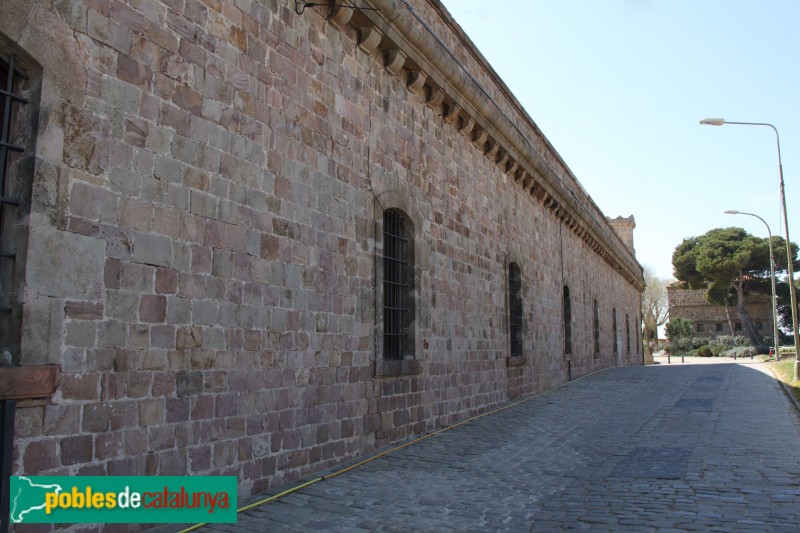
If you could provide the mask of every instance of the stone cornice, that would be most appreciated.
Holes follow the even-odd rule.
[[[388,72],[403,79],[408,89],[436,111],[504,172],[545,207],[625,279],[640,291],[644,288],[642,268],[550,144],[462,31],[455,31],[454,23],[440,6],[433,4],[463,45],[472,51],[478,62],[521,118],[525,131],[521,130],[457,59],[442,41],[430,31],[403,0],[364,0],[379,10],[373,11],[333,7],[329,20],[340,29],[349,24],[358,29],[358,47],[366,53],[378,55]],[[579,201],[576,191],[587,200]]]

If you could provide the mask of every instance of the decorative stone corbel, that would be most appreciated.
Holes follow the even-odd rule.
[[[488,133],[484,130],[477,134],[475,139],[473,140],[473,144],[479,148],[483,149],[482,148],[488,138]]]
[[[444,99],[445,95],[444,91],[437,87],[431,89],[431,95],[427,103],[428,106],[436,110],[442,103]]]
[[[545,189],[544,189],[539,182],[534,182],[530,190],[530,193],[537,201],[542,202],[546,193]]]
[[[506,173],[513,177],[514,175],[515,177],[516,172],[519,167],[519,163],[516,161],[514,161],[511,167]]]
[[[461,107],[456,103],[454,102],[447,105],[448,109],[444,117],[445,122],[452,124],[456,124],[461,111]]]
[[[410,78],[408,85],[408,89],[413,93],[418,95],[422,94],[422,90],[427,79],[427,77],[425,73],[421,71],[415,71],[411,73]]]
[[[468,117],[465,120],[464,125],[459,131],[459,133],[464,134],[462,135],[468,136],[472,131],[475,125],[475,121],[472,118]]]
[[[524,172],[524,176],[522,179],[523,189],[527,191],[528,191],[534,182],[534,180],[532,176],[526,172]]]
[[[331,13],[329,19],[328,19],[336,28],[341,29],[345,27],[350,20],[355,10],[351,8],[344,8],[344,9],[340,6],[336,7],[331,7]]]
[[[358,47],[370,55],[377,47],[383,37],[383,33],[375,26],[366,26],[360,28],[360,40]]]
[[[399,49],[393,49],[388,52],[386,60],[386,69],[394,75],[399,77],[401,74],[403,66],[407,57],[406,54]]]
[[[505,166],[508,161],[509,157],[509,155],[507,152],[503,151],[500,158],[497,162],[497,165],[503,170],[505,170]]]
[[[494,141],[490,144],[490,148],[485,152],[486,157],[488,157],[491,161],[495,161],[500,147],[498,143]]]

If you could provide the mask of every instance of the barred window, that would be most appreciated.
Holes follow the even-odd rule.
[[[413,249],[410,228],[410,224],[402,212],[390,208],[384,214],[384,277],[383,281],[384,293],[384,316],[383,327],[385,359],[406,360],[414,359],[413,337],[410,333],[410,328],[414,318],[414,310],[413,291],[414,287],[413,270]]]
[[[522,337],[522,319],[523,315],[521,289],[522,287],[520,267],[515,263],[510,263],[508,270],[508,291],[509,335],[509,356],[516,357],[522,356],[523,351],[522,346],[523,342]]]
[[[569,287],[565,285],[563,289],[563,311],[564,333],[564,352],[567,356],[572,353],[571,333],[571,303]]]
[[[629,316],[626,312],[625,318],[626,326],[626,355],[630,355],[631,351],[630,346],[630,325]]]
[[[715,325],[715,331],[720,332],[724,331],[723,330],[723,323],[719,322],[718,321]]]
[[[594,353],[595,355],[599,354],[600,350],[600,336],[599,315],[597,299],[593,301],[593,321],[594,343]]]
[[[22,284],[23,267],[18,262],[18,253],[24,250],[28,232],[24,227],[30,208],[30,190],[32,177],[35,116],[34,106],[27,105],[38,86],[38,80],[31,80],[20,68],[14,55],[0,57],[0,318],[0,353],[9,352],[15,360],[20,354],[21,303],[16,294]]]
[[[619,351],[618,347],[617,336],[617,317],[616,310],[615,307],[612,311],[612,326],[613,348],[613,355],[617,355]]]

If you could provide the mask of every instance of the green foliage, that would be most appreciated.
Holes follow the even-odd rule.
[[[719,305],[730,305],[736,302],[736,293],[731,290],[736,282],[743,282],[747,291],[770,294],[769,239],[755,237],[740,228],[730,227],[713,229],[701,236],[686,239],[678,246],[673,254],[673,265],[676,279],[685,282],[690,289],[706,289],[708,302]],[[786,243],[784,239],[775,235],[772,239],[775,260],[778,266],[777,274],[786,268]],[[798,247],[792,242],[793,261],[796,257]]]
[[[721,335],[711,339],[699,337],[691,337],[685,336],[670,339],[669,351],[675,355],[680,355],[706,357],[726,356],[749,357],[751,353],[755,353],[755,349],[750,346],[749,338],[742,336]]]
[[[756,349],[750,346],[745,347],[736,347],[726,351],[722,352],[721,356],[728,357],[735,357],[739,358],[746,357],[752,357],[756,355]]]
[[[693,337],[691,343],[692,348],[699,348],[705,345],[707,345],[708,341],[708,339],[704,337]]]
[[[777,373],[780,379],[789,386],[795,398],[800,400],[800,382],[794,380],[793,374],[794,366],[794,359],[786,359],[781,361],[768,363]]]
[[[705,345],[700,347],[696,350],[696,355],[700,357],[711,357],[715,355],[709,345]]]
[[[673,254],[673,264],[676,278],[692,289],[706,289],[706,300],[712,304],[730,306],[735,304],[745,333],[749,336],[751,344],[760,344],[761,338],[743,309],[747,293],[771,294],[770,269],[770,239],[753,237],[741,228],[714,228],[703,235],[686,239],[678,246]],[[777,268],[776,275],[787,267],[786,241],[778,236],[772,238],[773,249]],[[797,246],[791,243],[791,260],[796,263]]]
[[[729,349],[730,349],[730,347],[722,344],[712,345],[710,343],[709,347],[711,351],[713,356],[718,356],[723,352]]]
[[[734,337],[730,335],[721,335],[709,341],[709,345],[713,348],[718,346],[726,349],[731,348],[735,346]]]
[[[712,347],[719,346],[725,347],[727,349],[739,346],[740,347],[749,346],[751,341],[745,336],[739,335],[735,336],[727,335],[721,335],[710,340],[708,344]]]
[[[746,347],[751,345],[750,341],[747,336],[738,335],[734,337],[733,338],[733,339],[735,346],[742,347]]]
[[[672,318],[666,325],[666,334],[671,343],[678,340],[678,339],[691,337],[693,330],[693,325],[691,321],[680,318]]]

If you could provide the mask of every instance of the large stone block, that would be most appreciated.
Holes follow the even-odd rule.
[[[46,227],[33,226],[30,230],[30,236],[28,253],[27,284],[29,289],[40,295],[83,300],[99,300],[102,294],[105,259],[105,242],[99,239],[61,231]]]

